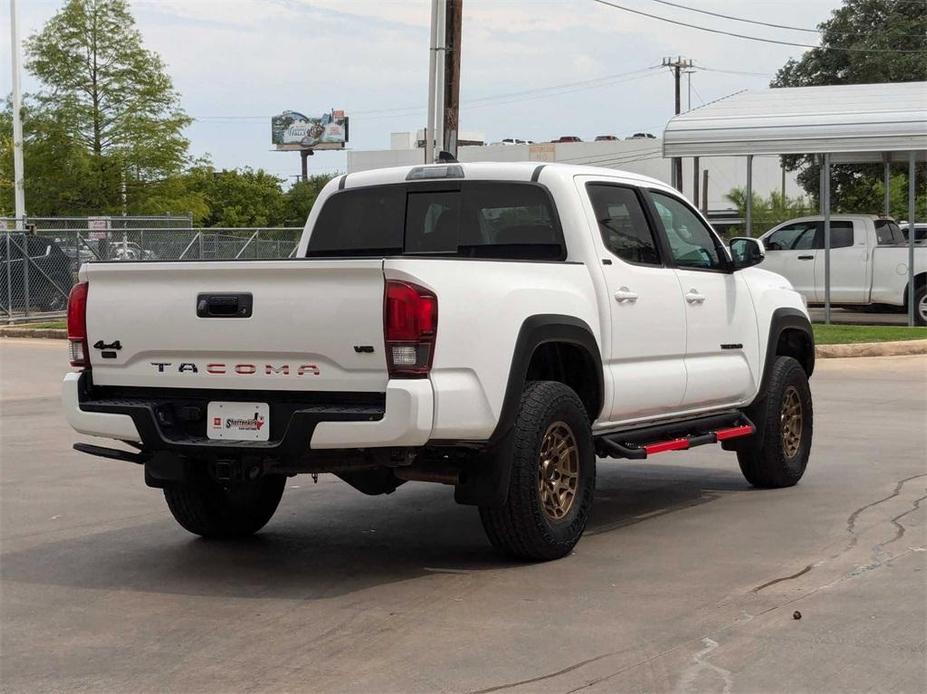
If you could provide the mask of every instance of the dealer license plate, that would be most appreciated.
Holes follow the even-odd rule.
[[[207,438],[216,439],[247,441],[269,441],[269,404],[263,403],[212,401],[207,406]]]

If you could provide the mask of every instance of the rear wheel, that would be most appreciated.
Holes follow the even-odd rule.
[[[528,384],[522,396],[512,435],[510,484],[507,497],[503,505],[496,507],[480,507],[480,516],[487,535],[494,546],[508,556],[530,560],[549,560],[559,558],[569,553],[581,537],[591,507],[595,483],[595,463],[589,417],[574,390],[559,382],[534,382]]]
[[[791,357],[779,356],[773,363],[764,400],[753,405],[747,413],[758,426],[757,436],[738,451],[738,460],[742,471],[748,482],[757,487],[774,488],[793,486],[799,481],[805,471],[810,453],[813,429],[813,415],[811,395],[806,374],[799,362]]]
[[[171,513],[179,524],[189,532],[209,538],[232,538],[248,536],[260,530],[270,519],[276,510],[283,493],[286,477],[282,475],[266,475],[256,480],[236,483],[226,487],[208,478],[200,479],[193,482],[170,486],[164,489],[164,495]]]

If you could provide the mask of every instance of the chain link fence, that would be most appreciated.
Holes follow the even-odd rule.
[[[280,259],[293,257],[303,228],[290,227],[266,228],[193,228],[188,218],[120,218],[113,217],[108,228],[95,228],[94,218],[81,218],[29,219],[25,227],[28,232],[12,231],[13,223],[4,231],[0,224],[0,319],[6,319],[6,323],[64,316],[70,289],[77,280],[77,272],[83,263],[110,261],[138,261]]]

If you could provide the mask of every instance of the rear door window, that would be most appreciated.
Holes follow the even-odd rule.
[[[607,184],[587,184],[587,190],[593,207],[604,244],[609,251],[625,261],[638,264],[655,265],[662,264],[656,240],[636,193],[630,188]]]
[[[500,259],[563,260],[567,256],[560,224],[547,190],[538,184],[479,181],[462,182],[457,190],[438,190],[413,184],[364,188],[336,193],[326,201],[312,232],[307,255],[311,257],[328,256],[353,257],[379,255],[430,255]]]
[[[854,238],[853,223],[850,221],[831,221],[831,249],[850,247],[854,245]],[[816,247],[822,249],[825,247],[824,234],[824,222],[820,220],[817,224],[817,234]]]

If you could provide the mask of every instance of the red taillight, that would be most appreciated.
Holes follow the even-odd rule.
[[[390,377],[425,377],[431,369],[437,325],[437,297],[433,292],[420,286],[402,281],[390,280],[386,283],[384,310],[384,333],[387,353],[386,358]]]
[[[88,282],[81,282],[73,286],[70,292],[68,302],[67,332],[70,348],[70,364],[74,367],[89,367],[89,352],[87,340],[86,319],[86,312],[88,289]]]

